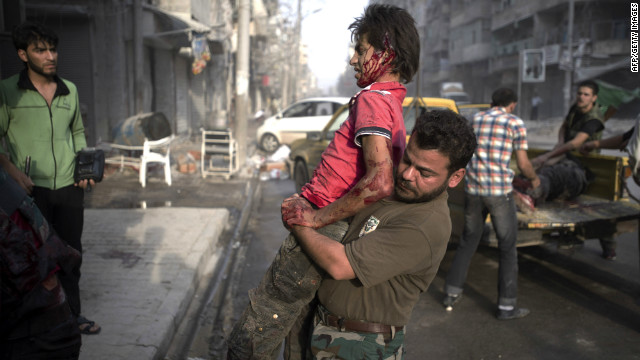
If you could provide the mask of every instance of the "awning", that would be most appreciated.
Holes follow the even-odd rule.
[[[144,16],[151,21],[146,23],[151,23],[150,28],[156,32],[144,34],[144,43],[149,46],[164,49],[178,49],[191,46],[192,33],[203,34],[207,34],[211,33],[212,27],[202,23],[191,18],[190,14],[170,12],[148,4],[142,4],[143,10],[148,13]],[[207,36],[208,41],[223,41],[220,39],[213,39],[209,36]],[[215,25],[213,27],[218,27],[222,25]],[[147,14],[151,15],[150,20]]]
[[[623,68],[629,69],[630,65],[630,58],[623,59],[606,65],[599,66],[583,67],[575,69],[574,76],[574,82],[579,82],[588,79],[592,79],[611,71]]]

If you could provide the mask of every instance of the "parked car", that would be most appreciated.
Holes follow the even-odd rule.
[[[490,104],[458,104],[458,108],[460,112],[461,115],[463,116],[471,123],[473,119],[473,117],[477,112],[484,111],[490,108]]]
[[[309,132],[306,139],[298,140],[291,144],[291,149],[288,161],[288,165],[291,175],[295,182],[297,193],[308,182],[313,171],[320,161],[323,152],[333,138],[335,133],[348,117],[348,106],[344,105],[337,110],[326,125],[322,131]],[[425,97],[419,98],[406,97],[403,103],[403,116],[408,139],[418,116],[428,110],[435,109],[448,109],[458,113],[457,107],[454,101],[450,99]]]
[[[262,125],[257,129],[257,137],[259,146],[264,150],[268,152],[272,152],[278,149],[281,145],[285,144],[289,145],[296,140],[300,139],[304,139],[309,131],[321,131],[325,126],[335,112],[343,105],[348,103],[351,98],[345,97],[325,97],[323,98],[309,98],[295,103],[284,110],[266,119]]]

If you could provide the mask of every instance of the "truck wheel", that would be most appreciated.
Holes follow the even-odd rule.
[[[263,135],[261,140],[260,143],[261,148],[267,152],[271,153],[276,151],[278,149],[279,145],[278,139],[272,134],[266,133],[268,134]]]
[[[307,167],[305,161],[301,159],[297,159],[295,163],[294,168],[294,179],[297,193],[300,193],[303,186],[309,182],[309,177]]]

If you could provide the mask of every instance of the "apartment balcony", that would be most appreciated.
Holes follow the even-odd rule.
[[[595,41],[592,45],[592,54],[605,55],[613,55],[630,54],[630,40],[626,39],[620,39],[616,40],[612,39],[601,41]]]
[[[450,80],[450,78],[451,74],[449,69],[444,70],[442,69],[435,72],[425,72],[425,79],[421,81],[426,84],[439,84],[440,82]]]
[[[520,50],[531,49],[536,48],[535,43],[535,39],[532,37],[527,38],[512,42],[503,44],[493,44],[494,55],[499,56],[507,56],[513,54],[519,54]]]
[[[454,53],[450,54],[451,63],[454,65],[485,60],[492,56],[492,47],[490,43],[480,43],[467,46],[460,50]]]
[[[449,45],[449,41],[448,37],[446,38],[435,38],[423,40],[421,46],[425,54],[439,53],[444,51],[448,51]]]
[[[567,6],[567,12],[568,10],[568,0],[540,0],[534,1],[524,0],[520,0],[505,8],[501,8],[499,4],[494,6],[492,17],[492,30],[499,29],[513,23],[521,20],[541,11],[546,10],[563,5]]]
[[[269,36],[272,29],[269,25],[268,18],[266,17],[254,17],[253,21],[251,21],[250,26],[250,36],[264,37],[265,38]]]
[[[483,0],[485,1],[476,1],[469,5],[465,5],[464,10],[459,13],[455,13],[451,15],[450,27],[453,28],[469,23],[477,19],[486,18],[491,18],[491,1]]]
[[[495,57],[489,59],[489,73],[493,73],[510,69],[517,69],[519,62],[519,54],[513,54],[515,55],[510,55]]]

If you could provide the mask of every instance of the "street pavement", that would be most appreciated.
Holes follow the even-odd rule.
[[[252,192],[251,179],[255,177],[254,170],[250,166],[241,169],[240,173],[228,180],[217,177],[202,178],[199,172],[191,174],[177,173],[175,166],[172,173],[173,183],[170,187],[164,183],[161,171],[150,171],[146,189],[139,185],[137,171],[128,168],[121,172],[110,168],[103,181],[85,196],[85,219],[83,237],[83,261],[80,287],[81,291],[82,313],[102,327],[100,335],[82,335],[81,360],[110,359],[162,359],[167,352],[178,329],[202,283],[210,280],[218,262],[224,254],[225,242],[243,210],[243,205]]]
[[[83,254],[82,277],[80,285],[83,315],[99,324],[103,328],[99,335],[84,335],[80,359],[161,359],[171,346],[171,342],[202,283],[210,280],[216,266],[223,255],[232,231],[237,225],[255,188],[256,169],[250,164],[244,166],[238,174],[229,180],[213,177],[202,178],[200,173],[182,174],[173,169],[173,185],[169,187],[164,183],[161,171],[150,169],[147,186],[144,190],[139,184],[137,172],[128,168],[121,172],[110,168],[104,180],[85,196],[86,207],[83,240]],[[185,142],[181,149],[184,154],[190,146],[197,151],[197,145]]]

